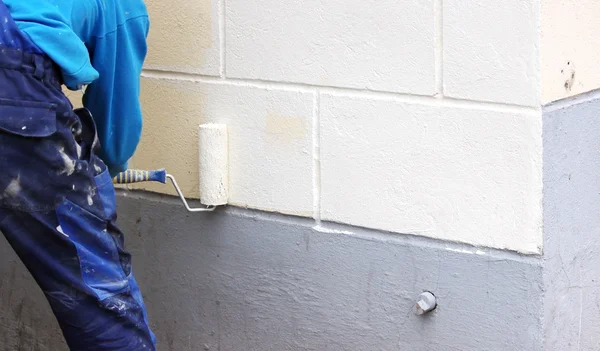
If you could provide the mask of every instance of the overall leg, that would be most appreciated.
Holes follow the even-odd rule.
[[[116,224],[115,193],[111,178],[105,165],[94,155],[94,134],[88,134],[85,130],[94,130],[91,118],[81,118],[73,112],[58,113],[59,118],[55,118],[56,132],[46,137],[17,134],[16,130],[8,131],[4,122],[9,115],[6,107],[0,99],[0,169],[7,170],[0,173],[0,229],[45,293],[71,350],[154,350],[154,336],[149,328],[144,305],[131,268],[131,256],[124,250],[124,237]],[[14,110],[10,116],[25,127],[29,114]]]
[[[149,327],[144,304],[131,267],[131,257],[124,247],[124,237],[116,224],[115,193],[111,178],[104,163],[95,155],[98,149],[95,126],[91,117],[85,110],[73,111],[70,103],[61,91],[59,71],[47,57],[17,48],[0,46],[0,151],[0,229],[46,295],[71,350],[155,350],[155,338]],[[13,37],[19,33],[9,17],[5,7],[0,0],[0,14],[7,20],[3,25]]]

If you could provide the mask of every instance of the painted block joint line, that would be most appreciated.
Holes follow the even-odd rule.
[[[356,97],[373,100],[395,101],[401,103],[418,104],[442,107],[448,107],[525,114],[532,116],[538,116],[541,112],[541,107],[534,107],[504,103],[451,98],[444,96],[440,97],[379,91],[337,87],[285,82],[259,80],[253,79],[237,79],[170,71],[155,69],[144,69],[142,73],[143,77],[156,79],[177,80],[199,82],[214,84],[227,84],[235,86],[273,90],[303,92],[314,93],[317,89],[323,94],[338,96]]]
[[[443,58],[443,0],[435,0],[434,7],[435,7],[434,12],[436,29],[435,34],[435,61],[436,69],[435,73],[436,79],[436,97],[443,98],[444,94],[443,81],[443,67],[444,63]]]
[[[321,121],[320,118],[320,92],[318,89],[314,96],[313,119],[313,201],[314,211],[313,216],[318,227],[321,223],[321,167],[320,144],[321,135],[320,126]]]
[[[225,27],[226,19],[226,13],[225,8],[226,4],[226,0],[219,0],[219,25],[220,47],[220,77],[225,80],[226,74],[226,25]]]

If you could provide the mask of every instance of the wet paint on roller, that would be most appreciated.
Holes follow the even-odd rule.
[[[228,159],[228,137],[227,126],[223,124],[202,124],[199,129],[199,165],[200,181],[199,186],[201,202],[204,205],[213,206],[226,205],[228,201],[229,174]]]

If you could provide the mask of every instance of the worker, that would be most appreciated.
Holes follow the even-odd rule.
[[[133,273],[131,255],[124,249],[124,236],[116,224],[115,191],[111,178],[127,167],[140,139],[142,119],[139,97],[139,78],[146,55],[149,20],[144,0],[0,0],[0,229],[44,293],[71,350],[155,350],[155,337],[150,328],[141,292]],[[64,85],[71,90],[85,90],[82,100],[84,108],[74,109],[62,90]]]

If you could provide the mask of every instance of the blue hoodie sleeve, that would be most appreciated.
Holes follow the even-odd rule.
[[[134,153],[140,140],[142,127],[142,113],[139,99],[140,87],[140,77],[147,50],[147,38],[149,27],[149,20],[147,14],[127,19],[114,30],[100,37],[95,37],[87,43],[93,65],[99,73],[98,79],[88,86],[83,97],[83,104],[92,114],[96,123],[101,147],[100,157],[108,167],[112,175],[127,169],[129,159]]]
[[[72,90],[79,89],[79,85],[89,84],[98,78],[98,73],[90,63],[88,52],[84,44],[70,26],[70,18],[65,16],[65,10],[70,10],[71,4],[63,2],[56,4],[52,1],[44,0],[37,1],[3,0],[21,31],[28,35],[37,46],[61,67],[65,85]],[[80,2],[79,7],[81,12],[85,13],[86,17],[92,18],[97,17],[96,6],[89,2]]]

